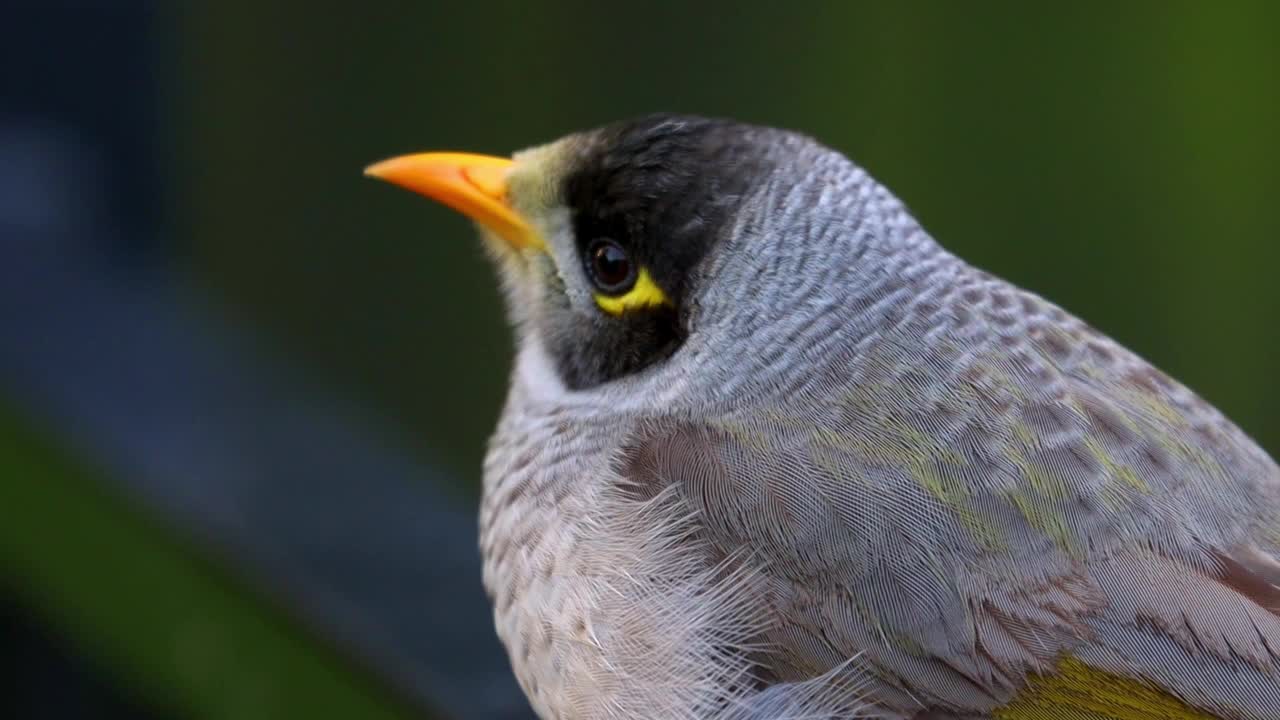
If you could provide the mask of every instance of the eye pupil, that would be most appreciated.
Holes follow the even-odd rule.
[[[591,275],[598,288],[604,291],[614,293],[625,291],[634,280],[632,262],[626,250],[612,240],[601,239],[593,242],[588,251]]]

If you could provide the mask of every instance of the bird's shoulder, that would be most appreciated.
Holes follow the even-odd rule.
[[[744,549],[770,584],[777,619],[770,638],[778,677],[795,681],[839,665],[857,652],[885,678],[878,686],[887,707],[929,702],[949,709],[984,712],[1012,701],[1033,677],[1053,672],[1068,656],[1088,656],[1092,667],[1134,676],[1140,663],[1126,655],[1146,648],[1147,677],[1164,675],[1181,698],[1200,692],[1206,708],[1232,701],[1248,709],[1280,684],[1280,469],[1247,435],[1194,393],[1087,325],[1029,293],[997,287],[969,302],[925,343],[911,326],[816,364],[808,382],[768,401],[736,406],[647,435],[630,454],[659,482],[679,486],[713,542],[728,550]],[[1260,687],[1253,695],[1212,686],[1214,682]]]

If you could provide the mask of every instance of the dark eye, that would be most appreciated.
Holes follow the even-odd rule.
[[[608,239],[595,239],[589,246],[587,252],[587,262],[589,275],[598,289],[608,294],[619,294],[629,290],[635,281],[636,275],[633,263],[627,251],[616,242]]]

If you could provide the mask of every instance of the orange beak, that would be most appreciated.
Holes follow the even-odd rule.
[[[385,180],[435,200],[468,216],[500,237],[514,249],[545,248],[545,244],[531,225],[512,209],[507,200],[507,176],[514,162],[507,158],[465,153],[423,153],[399,156],[373,164],[365,169],[365,175]]]

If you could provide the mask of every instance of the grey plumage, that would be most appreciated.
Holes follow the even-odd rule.
[[[545,718],[1042,717],[1016,710],[1037,677],[1052,677],[1069,657],[1103,674],[1140,681],[1209,718],[1280,719],[1280,469],[1245,434],[1193,393],[1055,305],[966,264],[937,245],[889,192],[840,155],[791,132],[665,117],[640,123],[654,137],[698,127],[715,139],[732,134],[734,153],[711,153],[706,177],[724,178],[714,225],[699,225],[707,249],[680,276],[678,348],[592,386],[566,388],[555,348],[616,319],[599,313],[577,256],[574,215],[556,181],[629,130],[595,131],[519,156],[509,184],[513,204],[536,225],[551,248],[545,255],[498,253],[520,346],[511,391],[486,459],[481,543],[498,629],[533,706]],[[659,183],[640,205],[672,202]]]

